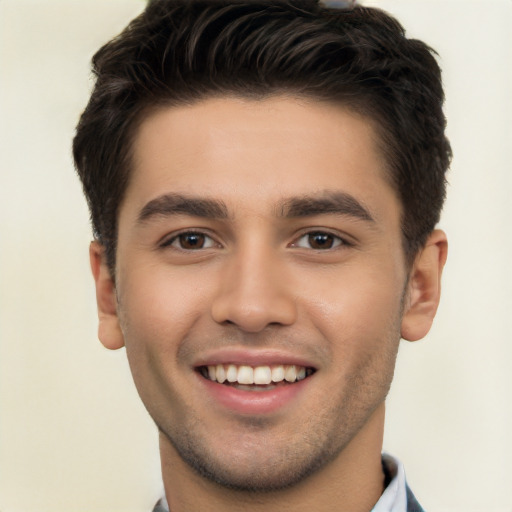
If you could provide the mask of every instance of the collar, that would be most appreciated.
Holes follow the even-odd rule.
[[[387,454],[382,454],[382,460],[383,468],[387,478],[385,479],[389,482],[381,497],[371,512],[405,512],[407,509],[407,487],[404,468],[402,463],[397,459]]]

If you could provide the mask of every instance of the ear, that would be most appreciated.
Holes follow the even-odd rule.
[[[114,281],[110,273],[106,260],[104,247],[98,241],[92,241],[89,252],[91,268],[95,283],[99,322],[98,332],[98,336],[102,344],[107,348],[113,350],[118,349],[124,346],[124,338],[120,326],[117,311],[117,301]]]
[[[445,233],[440,230],[434,230],[429,237],[424,247],[416,257],[410,273],[403,317],[401,327],[401,337],[409,341],[415,341],[424,337],[430,329],[439,304],[441,287],[441,275],[447,256],[447,239]]]

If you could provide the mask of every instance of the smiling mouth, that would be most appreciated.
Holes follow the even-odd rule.
[[[287,385],[296,383],[309,377],[316,371],[312,368],[295,365],[284,365],[258,366],[227,364],[218,364],[198,367],[198,371],[205,379],[222,384],[235,387],[240,390],[257,391],[263,391],[272,389],[278,385]]]

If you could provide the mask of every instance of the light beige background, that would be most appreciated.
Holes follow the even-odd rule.
[[[143,6],[142,0],[0,0],[0,165],[0,512],[147,512],[161,492],[156,431],[135,394],[123,352],[108,352],[97,343],[94,293],[88,267],[87,247],[90,236],[86,206],[72,168],[70,147],[74,126],[90,90],[89,60],[97,47],[118,32]],[[389,401],[385,449],[404,460],[408,478],[421,503],[431,512],[512,512],[512,371],[512,224],[512,118],[512,0],[384,0],[369,2],[395,13],[413,36],[424,39],[440,52],[446,85],[448,125],[455,155],[450,177],[449,197],[441,226],[450,234],[450,254],[444,282],[444,294],[436,325],[425,341],[402,345],[393,390]]]

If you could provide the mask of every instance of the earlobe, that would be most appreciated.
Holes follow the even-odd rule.
[[[98,336],[102,344],[107,348],[113,350],[118,349],[124,346],[124,338],[120,326],[117,311],[117,301],[114,281],[111,275],[105,258],[104,247],[97,241],[91,242],[89,253],[91,268],[95,283],[99,322],[98,331]]]
[[[415,260],[409,276],[408,288],[401,327],[401,337],[409,341],[415,341],[424,337],[430,329],[439,304],[441,287],[441,275],[447,256],[447,239],[445,233],[440,230],[434,230],[429,237],[424,247],[418,255]]]

